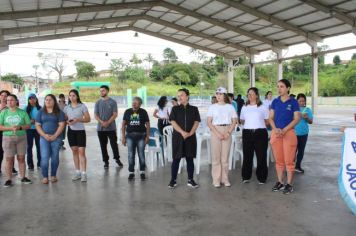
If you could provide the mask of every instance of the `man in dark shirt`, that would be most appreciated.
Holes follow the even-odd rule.
[[[181,158],[186,158],[187,166],[188,177],[188,181],[187,185],[190,187],[195,188],[199,187],[197,183],[193,180],[194,168],[194,163],[193,158],[196,158],[197,144],[196,137],[195,133],[199,125],[200,119],[198,108],[189,104],[189,90],[185,89],[179,89],[178,94],[179,106],[173,107],[170,116],[170,120],[172,125],[174,129],[172,136],[173,158],[172,169],[172,173],[171,180],[168,187],[172,189],[176,187],[176,183],[177,175]]]
[[[141,108],[142,100],[140,97],[134,97],[132,104],[132,108],[126,110],[123,117],[122,128],[122,144],[128,147],[128,161],[129,165],[128,169],[130,174],[128,179],[133,180],[135,176],[134,172],[135,166],[135,153],[137,148],[139,158],[140,168],[140,176],[141,180],[146,180],[145,171],[146,166],[145,161],[145,145],[149,142],[150,128],[150,124],[148,115],[146,111]]]

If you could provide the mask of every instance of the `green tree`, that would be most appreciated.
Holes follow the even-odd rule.
[[[342,76],[344,78],[343,81],[344,86],[346,90],[346,95],[351,96],[355,96],[356,94],[356,60],[352,60],[348,65],[347,69],[345,71]]]
[[[154,61],[155,61],[154,58],[150,52],[149,54],[146,54],[148,55],[144,58],[145,59],[143,60],[148,62],[148,67],[149,71],[152,69],[151,66]]]
[[[131,63],[137,68],[139,64],[143,63],[142,62],[142,60],[137,56],[138,55],[134,53],[131,59],[130,60]]]
[[[115,76],[117,79],[121,73],[124,69],[126,65],[122,59],[120,58],[118,59],[111,59],[110,68],[110,70],[113,76]]]
[[[351,56],[351,60],[356,60],[356,53],[353,53],[352,58]]]
[[[333,61],[334,65],[340,65],[341,61],[340,56],[339,55],[335,55],[333,58]]]
[[[182,71],[178,71],[174,74],[173,78],[175,79],[175,84],[184,85],[185,85],[189,84],[190,80],[189,76],[186,72]]]
[[[95,70],[95,66],[89,62],[83,61],[76,61],[75,64],[76,69],[77,73],[77,77],[81,78],[85,78],[88,80],[90,79],[88,78],[94,77],[96,74]]]
[[[177,62],[178,58],[176,55],[175,51],[173,49],[169,48],[165,48],[163,51],[163,54],[164,62],[169,63],[173,63]]]
[[[23,80],[19,75],[11,73],[9,73],[3,76],[1,76],[1,80],[11,82],[15,84],[23,85],[24,81]]]
[[[134,66],[127,66],[124,71],[123,74],[125,80],[134,81],[141,82],[139,83],[144,83],[147,79],[145,72],[143,68],[141,68]]]

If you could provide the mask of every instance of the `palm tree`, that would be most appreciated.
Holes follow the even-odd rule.
[[[150,72],[151,68],[151,63],[154,62],[154,59],[151,53],[150,52],[144,60],[145,61],[147,61],[149,65],[148,64],[148,69]]]

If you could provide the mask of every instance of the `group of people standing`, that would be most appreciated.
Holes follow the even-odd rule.
[[[306,107],[306,95],[298,94],[297,99],[289,96],[291,85],[288,80],[283,79],[278,82],[278,97],[273,99],[271,90],[267,92],[264,101],[260,100],[259,90],[254,87],[248,89],[246,102],[240,103],[242,99],[240,95],[234,106],[233,97],[222,87],[218,88],[207,113],[207,124],[211,132],[212,168],[211,173],[213,186],[217,188],[222,186],[231,187],[228,175],[229,152],[232,141],[232,134],[240,123],[242,130],[243,161],[241,174],[243,183],[249,183],[252,176],[254,155],[257,159],[256,175],[259,184],[265,184],[268,176],[267,155],[268,143],[270,141],[276,162],[277,181],[271,190],[281,191],[285,194],[289,194],[294,191],[293,184],[295,171],[305,173],[301,166],[309,131],[308,125],[313,122],[312,110]],[[195,188],[199,185],[193,180],[194,164],[193,159],[196,155],[196,138],[195,133],[200,121],[200,117],[198,108],[189,104],[189,91],[183,89],[178,92],[179,105],[173,108],[164,118],[169,120],[174,129],[172,141],[173,149],[172,177],[168,188],[175,188],[180,159],[186,157],[188,176],[188,185]],[[270,140],[268,130],[272,130]]]
[[[259,184],[265,184],[268,176],[267,159],[267,153],[269,138],[268,129],[272,129],[270,141],[276,162],[277,181],[271,190],[276,191],[282,190],[286,195],[293,191],[294,171],[305,173],[301,166],[309,131],[308,125],[314,121],[311,110],[306,107],[306,98],[305,94],[299,94],[296,99],[289,96],[291,86],[288,80],[283,79],[278,82],[278,91],[279,95],[276,99],[272,99],[272,92],[267,92],[264,102],[260,100],[259,90],[254,87],[248,89],[246,103],[239,95],[237,100],[222,87],[218,88],[207,113],[207,124],[211,132],[212,168],[211,173],[213,186],[217,188],[223,186],[230,187],[228,164],[230,147],[232,142],[232,134],[240,124],[242,131],[243,161],[241,174],[243,183],[249,183],[252,176],[254,155],[257,159],[257,165],[256,174]],[[87,178],[86,168],[87,164],[86,153],[86,134],[84,124],[90,122],[91,118],[87,106],[81,102],[78,91],[73,89],[68,94],[68,104],[61,98],[59,103],[54,95],[50,94],[45,97],[44,106],[41,107],[35,94],[29,94],[28,103],[24,110],[18,108],[18,98],[7,91],[0,91],[0,125],[2,146],[0,158],[5,157],[6,161],[6,188],[12,185],[11,175],[14,170],[14,157],[17,156],[19,166],[21,182],[27,184],[32,182],[26,176],[26,168],[25,157],[27,152],[27,165],[29,170],[33,170],[35,166],[33,159],[32,149],[35,142],[37,153],[37,167],[41,168],[43,184],[58,182],[57,171],[59,163],[59,151],[62,145],[64,130],[67,126],[67,139],[72,151],[75,171],[72,180],[86,182]],[[177,185],[177,175],[181,159],[186,158],[188,177],[187,185],[193,188],[200,187],[194,180],[194,159],[196,155],[196,131],[201,120],[198,108],[189,103],[189,89],[179,89],[176,97],[171,100],[173,106],[168,109],[168,99],[164,96],[160,98],[153,116],[158,118],[158,129],[161,135],[165,126],[173,125],[172,143],[173,151],[171,171],[171,180],[168,187],[174,189]],[[131,108],[125,111],[121,128],[122,144],[128,148],[128,158],[129,180],[133,180],[135,176],[135,156],[138,152],[140,176],[141,180],[145,180],[145,147],[148,143],[151,133],[150,120],[147,111],[141,107],[143,101],[138,97],[134,97]],[[116,122],[118,110],[116,101],[109,97],[109,87],[104,85],[100,87],[100,99],[95,103],[94,116],[98,123],[97,130],[105,170],[109,167],[109,155],[107,151],[107,145],[109,141],[113,152],[113,158],[119,167],[123,167],[119,153]],[[49,161],[52,169],[49,176]],[[285,169],[288,175],[285,180]]]
[[[28,95],[28,105],[23,109],[19,109],[19,101],[15,94],[10,94],[7,90],[0,91],[0,129],[1,133],[0,164],[5,156],[6,180],[4,186],[8,187],[12,186],[12,174],[16,171],[14,168],[15,155],[18,162],[21,182],[25,184],[30,184],[33,182],[26,175],[26,168],[25,157],[27,152],[27,166],[30,171],[34,170],[35,166],[33,159],[33,145],[35,142],[37,153],[37,168],[41,169],[42,179],[42,184],[54,183],[58,181],[57,174],[59,163],[59,152],[63,144],[65,126],[67,129],[67,139],[72,152],[75,170],[73,181],[81,180],[81,182],[87,182],[87,175],[86,171],[87,163],[85,150],[86,148],[86,134],[84,124],[90,122],[90,116],[87,106],[81,102],[78,91],[73,89],[68,94],[68,104],[65,104],[64,96],[59,96],[59,102],[53,94],[46,95],[44,99],[44,106],[41,107],[35,94]],[[114,158],[119,167],[123,166],[120,160],[117,138],[115,120],[117,116],[117,103],[108,96],[109,90],[109,86],[101,86],[100,91],[101,97],[95,105],[95,117],[98,122],[98,134],[105,169],[109,167],[109,156],[107,150],[107,144],[109,139],[113,152]]]

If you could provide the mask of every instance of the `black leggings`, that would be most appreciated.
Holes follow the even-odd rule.
[[[177,176],[181,159],[182,158],[173,159],[173,161],[171,169],[171,179],[175,181],[177,178]],[[194,163],[193,158],[186,158],[187,165],[188,179],[191,180],[193,179],[194,169]]]
[[[0,171],[1,173],[1,169],[3,158],[4,152],[2,146],[2,142],[3,134],[1,130],[0,135]]]

